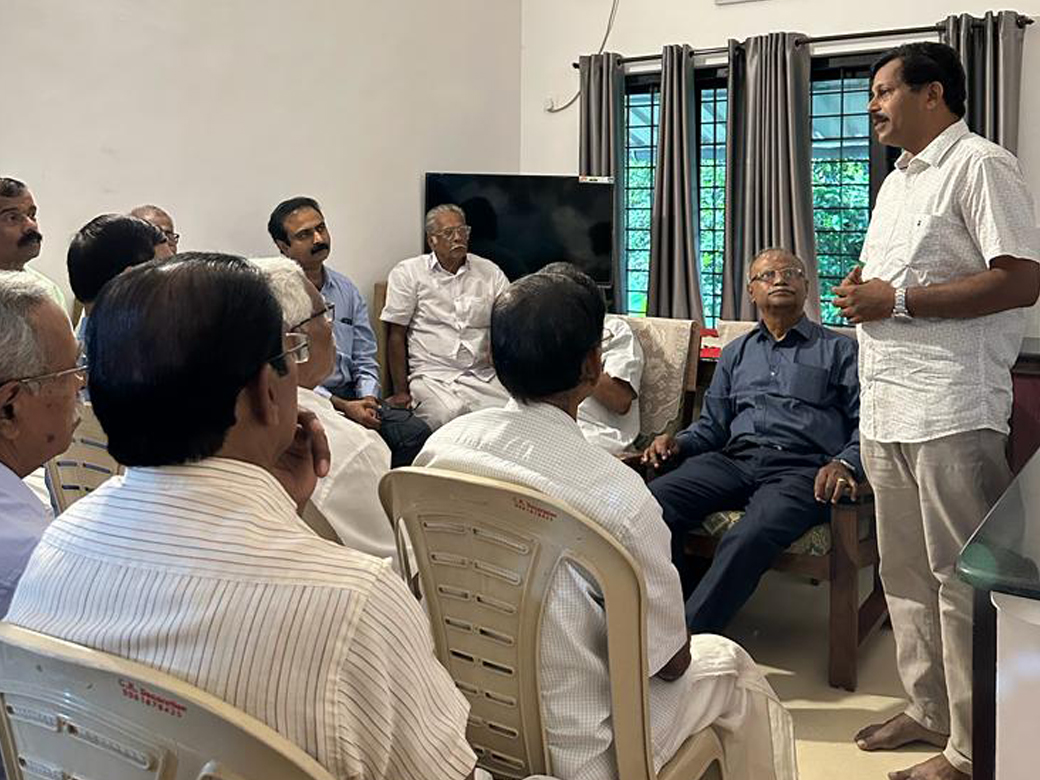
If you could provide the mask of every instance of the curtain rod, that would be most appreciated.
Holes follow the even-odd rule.
[[[936,23],[935,25],[901,28],[855,33],[848,33],[820,36],[808,36],[796,39],[796,45],[836,42],[851,40],[891,37],[901,35],[907,35],[937,33],[945,30],[945,23]],[[652,54],[620,58],[623,65],[660,61],[662,54]],[[727,53],[729,48],[724,46],[690,51],[691,55],[708,56]],[[1034,20],[1030,17],[1020,14],[1017,18],[1018,27],[1024,27],[1033,24]],[[972,26],[979,27],[985,23],[980,20],[975,22]],[[580,64],[574,61],[573,68],[578,69]]]

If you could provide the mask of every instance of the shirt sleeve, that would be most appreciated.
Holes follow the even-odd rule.
[[[964,191],[963,211],[964,223],[988,265],[996,257],[1005,256],[1036,261],[1040,259],[1040,249],[1033,198],[1023,177],[1017,160],[1012,156],[992,155],[976,161],[972,168],[968,185]]]
[[[686,626],[684,603],[679,575],[671,559],[671,534],[663,519],[661,507],[647,491],[646,498],[632,522],[628,524],[629,534],[623,545],[642,570],[646,592],[646,610],[648,668],[650,676],[655,675],[689,640]]]
[[[510,284],[508,278],[500,268],[497,265],[493,265],[493,285],[494,297],[496,297],[502,293]]]
[[[641,346],[628,324],[620,319],[610,321],[611,337],[603,353],[603,371],[611,377],[626,382],[638,394],[643,370],[644,358]]]
[[[375,335],[371,327],[367,305],[361,293],[355,288],[353,292],[355,300],[353,321],[354,333],[351,358],[355,374],[355,392],[357,397],[380,396],[379,369],[376,357],[377,348]]]
[[[338,776],[372,780],[462,780],[472,771],[477,759],[465,739],[469,704],[436,659],[426,617],[419,604],[388,565],[372,589],[360,616],[337,681],[337,698]]]
[[[731,386],[733,350],[724,349],[718,363],[710,385],[705,395],[699,419],[676,436],[682,456],[687,457],[721,449],[730,438],[730,427],[734,414]]]
[[[858,378],[858,343],[849,337],[847,347],[841,351],[837,378],[840,399],[850,432],[848,440],[842,450],[835,457],[851,466],[857,480],[862,479],[864,475],[861,461],[859,424],[860,408],[860,388]]]
[[[409,325],[415,312],[417,304],[417,287],[411,271],[407,267],[405,263],[399,263],[390,273],[388,277],[386,302],[380,316],[382,321],[403,326]]]

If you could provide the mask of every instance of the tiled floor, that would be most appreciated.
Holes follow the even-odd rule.
[[[861,726],[886,719],[903,708],[902,692],[895,666],[895,646],[890,628],[880,628],[862,645],[858,688],[855,694],[829,687],[826,683],[828,584],[814,586],[802,579],[774,572],[764,578],[754,596],[734,621],[731,632],[765,669],[771,684],[794,715],[801,780],[885,780],[888,771],[907,767],[935,754],[927,746],[888,753],[864,753],[853,744],[852,737]]]

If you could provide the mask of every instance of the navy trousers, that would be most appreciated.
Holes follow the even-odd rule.
[[[768,570],[781,552],[813,526],[828,519],[827,504],[816,503],[813,487],[818,469],[830,459],[823,455],[803,455],[757,446],[737,450],[708,453],[685,459],[675,469],[650,482],[649,488],[662,507],[664,519],[672,533],[672,560],[682,576],[688,629],[695,633],[721,633],[737,611],[753,593],[762,575]],[[683,548],[687,533],[701,526],[706,516],[719,510],[744,508],[745,517],[723,535],[707,572],[694,587]]]

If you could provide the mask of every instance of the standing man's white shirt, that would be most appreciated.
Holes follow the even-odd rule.
[[[594,397],[590,396],[579,405],[577,422],[587,441],[614,455],[623,452],[634,443],[640,432],[640,422],[638,398],[644,365],[644,354],[638,339],[623,317],[607,314],[604,321],[604,329],[610,335],[603,348],[603,372],[610,377],[627,383],[636,395],[628,412],[622,415],[609,409]]]
[[[946,129],[916,156],[904,151],[879,192],[862,252],[863,279],[879,278],[899,287],[934,285],[985,271],[993,259],[1004,256],[1036,261],[1040,259],[1033,200],[1023,180],[1017,159],[1003,148],[975,134],[960,120]],[[1011,368],[1019,353],[1025,325],[1025,309],[1013,309],[985,316],[962,319],[884,319],[859,325],[860,386],[860,427],[863,437],[880,442],[922,442],[965,431],[990,429],[1007,434],[1012,402]]]
[[[519,404],[512,400],[504,408],[480,411],[458,419],[431,435],[414,465],[453,470],[527,486],[564,501],[596,522],[631,554],[642,571],[646,587],[648,666],[653,676],[688,642],[680,582],[670,557],[670,536],[658,505],[637,474],[608,453],[586,442],[574,420],[563,411],[548,404]],[[746,651],[725,638],[704,635],[692,638],[692,664],[676,682],[650,679],[649,706],[655,768],[659,769],[691,734],[713,724],[719,729],[727,759],[729,777],[738,780],[792,779],[796,776],[792,721]],[[541,644],[544,725],[555,775],[573,780],[617,780],[617,769],[613,754],[608,667],[605,656],[606,622],[599,590],[576,566],[565,564],[550,585],[543,618]]]
[[[389,562],[321,540],[298,518],[294,501],[271,474],[252,463],[211,457],[192,465],[129,469],[71,507],[48,527],[24,574],[7,618],[15,624],[149,665],[207,691],[264,722],[306,751],[337,777],[463,780],[476,762],[465,738],[468,704],[435,658],[426,616]]]
[[[509,397],[498,382],[490,358],[489,334],[491,311],[495,298],[510,285],[503,272],[490,260],[470,253],[454,275],[439,263],[435,253],[431,252],[399,262],[388,276],[386,303],[380,317],[382,321],[407,328],[409,390],[415,402],[416,413],[435,429],[459,413],[504,404]]]
[[[328,398],[310,389],[298,386],[298,405],[316,414],[327,436],[331,454],[330,470],[326,476],[319,479],[311,500],[324,516],[345,546],[380,558],[391,558],[397,568],[397,554],[393,532],[378,497],[379,480],[390,470],[390,450],[378,433],[351,421],[336,411]]]
[[[51,509],[41,502],[31,487],[5,465],[0,462],[0,620],[4,619],[14,594],[16,586],[25,569],[33,550],[52,519]]]

